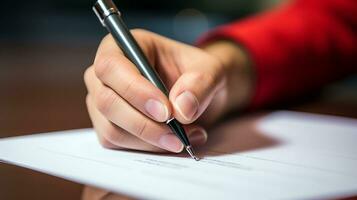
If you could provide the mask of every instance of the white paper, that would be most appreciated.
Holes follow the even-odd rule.
[[[198,152],[204,158],[197,162],[185,155],[155,154],[131,151],[122,151],[105,149],[100,146],[92,129],[85,129],[0,139],[0,160],[81,183],[99,187],[138,198],[153,199],[308,199],[331,198],[357,194],[357,120],[336,117],[281,111],[258,117],[249,117],[229,121],[211,131],[208,144]]]

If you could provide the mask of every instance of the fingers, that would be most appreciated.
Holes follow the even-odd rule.
[[[140,74],[135,65],[124,56],[111,37],[107,37],[102,43],[99,48],[94,65],[96,75],[100,80],[103,83],[112,89],[122,98],[138,110],[153,120],[161,122],[168,120],[171,115],[171,107],[167,97],[157,88]]]
[[[87,105],[93,125],[98,135],[99,140],[103,146],[110,148],[124,148],[148,151],[161,151],[164,149],[174,152],[180,152],[183,147],[181,143],[176,136],[174,136],[165,124],[155,122],[143,115],[122,99],[115,92],[103,85],[94,73],[93,67],[90,67],[85,74],[85,81],[89,94],[87,98]],[[194,145],[199,145],[204,144],[207,140],[207,134],[202,127],[194,126],[185,126],[189,139]]]
[[[138,150],[156,152],[162,152],[166,150],[152,145],[147,143],[140,139],[134,136],[110,122],[96,109],[94,103],[88,94],[86,99],[89,115],[92,120],[94,128],[96,131],[99,141],[103,147],[108,148],[117,149],[121,149],[121,148]],[[205,130],[201,127],[197,126],[185,127],[190,141],[193,145],[197,146],[205,144],[207,141],[207,134]]]
[[[96,129],[97,136],[100,142],[104,147],[109,148],[121,148],[148,151],[160,152],[164,151],[163,149],[153,146],[134,136],[107,120],[96,108],[92,99],[88,95],[86,100],[90,117],[92,120],[95,131]]]
[[[144,141],[132,135],[123,129],[115,125],[106,119],[95,107],[94,103],[88,94],[86,99],[89,115],[92,120],[94,128],[96,131],[98,139],[101,145],[106,148],[119,149],[129,149],[145,151],[156,152],[164,152],[166,149],[159,148]],[[192,126],[190,127],[186,127],[189,139],[192,145],[199,146],[205,144],[207,141],[207,134],[205,130],[201,127],[197,126]]]
[[[86,76],[85,81],[91,96],[94,96],[93,100],[95,105],[98,109],[105,117],[107,119],[128,132],[137,137],[155,146],[174,152],[180,152],[183,147],[181,143],[176,136],[173,135],[168,127],[163,123],[158,123],[154,121],[142,114],[134,108],[112,90],[102,84],[101,84],[100,80],[96,78],[95,74],[93,73],[93,69],[89,69],[85,76]]]
[[[176,82],[172,88],[170,92],[170,101],[173,102],[174,112],[174,116],[182,123],[186,124],[191,123],[197,119],[205,110],[212,100],[217,91],[224,85],[224,81],[219,69],[211,68],[209,69],[199,69],[189,72],[183,74]],[[215,65],[212,66],[219,66],[219,62]]]

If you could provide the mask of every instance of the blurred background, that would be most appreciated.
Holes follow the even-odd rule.
[[[90,127],[91,125],[85,106],[85,99],[86,91],[83,82],[83,74],[85,70],[93,61],[97,47],[101,39],[107,33],[91,10],[92,1],[78,0],[35,0],[29,1],[19,0],[17,1],[3,1],[0,6],[0,138],[4,137],[59,130]],[[162,0],[140,1],[114,0],[120,9],[127,24],[131,28],[144,28],[171,38],[188,43],[193,43],[200,34],[220,24],[244,17],[263,10],[271,8],[283,2],[279,0],[198,0],[185,1],[179,0]],[[81,185],[13,166],[0,164],[0,199],[78,199],[81,192]],[[307,105],[291,107],[292,109],[305,110],[313,109],[317,112],[355,116],[357,108],[356,88],[357,79],[348,79],[325,89]]]

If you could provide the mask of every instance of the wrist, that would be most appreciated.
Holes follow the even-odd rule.
[[[248,55],[242,47],[235,43],[231,41],[225,40],[220,40],[206,45],[202,48],[212,55],[216,56],[220,61],[222,65],[224,71],[224,75],[226,80],[224,88],[226,96],[223,100],[224,107],[223,113],[226,113],[230,111],[235,110],[234,111],[243,109],[249,104],[251,97],[253,89],[253,78],[254,78],[250,60]]]

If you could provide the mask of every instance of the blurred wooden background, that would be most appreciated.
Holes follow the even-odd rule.
[[[91,64],[94,57],[97,46],[96,44],[87,45],[83,45],[76,47],[63,44],[0,44],[0,137],[5,137],[60,130],[90,127],[91,123],[88,117],[85,105],[85,100],[86,90],[84,85],[82,76],[85,69]],[[82,185],[40,173],[25,169],[5,164],[0,164],[0,199],[51,199],[55,200],[66,199],[79,199],[81,194]]]

